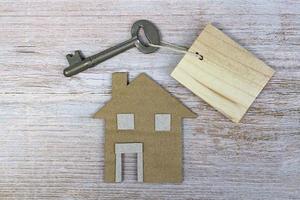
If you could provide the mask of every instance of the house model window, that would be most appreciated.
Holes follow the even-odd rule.
[[[134,130],[134,114],[117,114],[117,126],[118,130]]]
[[[169,114],[155,114],[155,131],[171,131],[171,115]]]

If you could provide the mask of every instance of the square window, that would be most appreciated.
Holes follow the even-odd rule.
[[[169,114],[155,114],[155,131],[171,131],[171,115]]]
[[[134,114],[117,114],[117,126],[118,130],[134,130]]]

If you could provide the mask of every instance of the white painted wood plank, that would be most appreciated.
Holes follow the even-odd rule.
[[[143,170],[144,172],[143,163],[144,163],[143,160],[143,152],[139,152],[138,154],[137,152],[137,182],[138,182],[142,183],[143,181],[143,173],[144,175]]]
[[[0,0],[0,7],[0,131],[0,199],[120,199],[299,199],[300,173],[299,169],[300,153],[300,112],[299,108],[300,90],[299,54],[300,50],[300,5],[298,1],[289,0],[267,1],[228,1],[190,0],[186,1],[172,0],[162,1],[140,0],[129,1],[63,0],[48,1],[44,0]],[[104,130],[103,122],[89,117],[110,98],[111,84],[111,73],[117,71],[129,71],[131,78],[142,72],[146,72],[199,115],[196,120],[186,120],[183,127],[184,151],[184,182],[179,185],[166,184],[162,185],[132,183],[106,184],[102,182]],[[182,55],[163,50],[151,55],[144,55],[133,49],[71,79],[63,78],[62,71],[67,64],[65,54],[80,48],[86,55],[90,55],[128,38],[130,24],[140,18],[150,19],[160,27],[164,40],[189,46],[208,22],[213,22],[219,28],[277,71],[273,78],[256,100],[239,125],[233,124],[170,77],[170,73],[182,57]]]
[[[117,153],[115,154],[116,158],[115,157],[116,161],[116,164],[115,167],[116,165],[115,169],[116,167],[115,171],[116,169],[115,174],[115,182],[120,183],[118,182],[122,182],[122,155],[121,153]]]

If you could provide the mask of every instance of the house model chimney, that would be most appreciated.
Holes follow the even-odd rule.
[[[119,92],[125,88],[128,84],[128,73],[126,72],[116,72],[118,73],[113,73],[112,78],[112,95],[113,97],[119,94]]]

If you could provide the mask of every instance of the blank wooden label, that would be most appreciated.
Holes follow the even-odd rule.
[[[270,79],[275,71],[253,55],[211,24],[208,24],[190,48],[190,51],[197,52],[204,56],[204,60],[200,60],[196,57],[189,54],[186,54],[170,75],[174,78],[220,112],[235,122],[239,122],[258,95]]]

